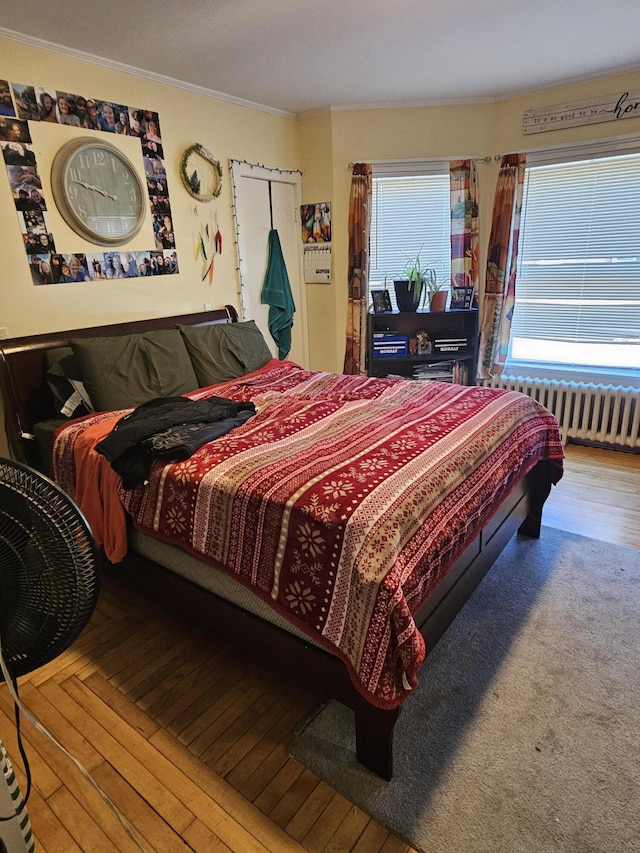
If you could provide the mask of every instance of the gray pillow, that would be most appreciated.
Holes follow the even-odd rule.
[[[176,329],[167,329],[126,336],[73,339],[70,343],[92,403],[97,411],[107,411],[133,407],[156,397],[177,396],[196,389],[198,381],[181,335]]]
[[[45,358],[47,366],[46,379],[53,396],[56,411],[66,417],[77,417],[87,414],[92,411],[92,404],[83,383],[79,366],[70,347],[59,347],[52,350],[46,351]]]
[[[212,324],[193,326],[179,326],[201,388],[206,386],[234,379],[261,367],[273,357],[259,329],[253,320],[243,322],[226,324]]]

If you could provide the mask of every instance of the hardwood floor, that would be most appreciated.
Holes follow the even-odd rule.
[[[566,449],[565,473],[558,486],[553,489],[544,509],[543,524],[589,537],[629,547],[640,548],[640,453],[606,450],[570,444]]]
[[[292,683],[283,672],[276,677],[198,630],[185,630],[185,624],[111,583],[105,587],[90,624],[72,647],[51,663],[21,680],[20,695],[26,705],[85,767],[136,830],[146,851],[197,851],[201,853],[294,853],[410,853],[411,849],[287,755],[287,744],[300,720],[317,706],[318,697]],[[28,809],[39,852],[50,853],[138,851],[108,806],[75,766],[28,723],[23,724],[23,734],[32,767],[34,785]],[[640,549],[640,455],[568,446],[565,477],[553,491],[545,509],[544,524]],[[0,688],[0,733],[14,764],[23,792],[26,787],[16,749],[12,702],[5,685]]]

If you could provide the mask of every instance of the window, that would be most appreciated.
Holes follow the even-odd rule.
[[[520,237],[519,268],[507,371],[554,367],[567,377],[614,374],[622,380],[640,372],[640,218],[638,211],[640,184],[640,141],[634,140],[635,151],[605,151],[604,156],[587,156],[593,152],[572,155],[562,162],[546,162],[537,163],[534,157],[527,158]]]
[[[369,262],[369,289],[383,289],[386,276],[393,309],[397,308],[392,280],[404,278],[404,270],[409,260],[420,254],[422,266],[435,268],[438,281],[450,282],[451,255],[450,238],[450,206],[449,167],[447,162],[403,163],[372,165],[372,214]]]

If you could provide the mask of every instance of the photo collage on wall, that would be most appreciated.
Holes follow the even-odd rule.
[[[34,284],[57,284],[171,274],[179,272],[160,126],[158,113],[76,94],[0,80],[0,144]],[[154,235],[154,246],[144,251],[100,251],[83,254],[66,254],[56,243],[47,219],[47,201],[44,197],[29,126],[35,120],[71,126],[87,130],[139,137],[142,152]]]

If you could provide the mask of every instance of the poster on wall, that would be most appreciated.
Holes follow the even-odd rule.
[[[61,284],[173,274],[179,271],[159,115],[154,111],[44,86],[0,80],[0,147],[17,215],[33,285]],[[106,246],[87,253],[70,253],[56,240],[48,221],[49,200],[45,198],[30,128],[31,122],[45,122],[77,128],[85,139],[90,133],[127,135],[139,140],[146,181],[146,189],[154,235],[153,245],[130,251],[107,250]],[[72,183],[98,193],[103,204],[106,198],[116,199],[115,191],[78,176]],[[64,194],[72,195],[74,188],[64,185]]]
[[[329,284],[331,279],[331,205],[329,201],[316,203],[301,205],[301,236],[304,246],[303,251],[304,279],[306,283],[318,283]]]
[[[324,244],[331,243],[331,206],[330,202],[322,202],[318,203],[301,205],[301,214],[302,240],[303,244]]]

